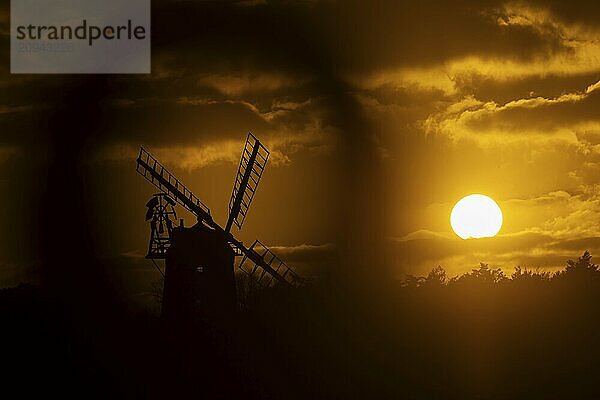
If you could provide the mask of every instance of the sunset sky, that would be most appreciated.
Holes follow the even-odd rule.
[[[452,276],[469,270],[482,261],[509,271],[514,267],[559,267],[587,249],[600,256],[600,7],[589,2],[538,2],[424,1],[407,4],[390,1],[246,1],[229,2],[155,1],[152,12],[152,74],[136,76],[42,76],[9,74],[9,1],[0,2],[0,217],[7,222],[0,247],[0,287],[35,275],[37,245],[43,235],[36,232],[36,217],[50,211],[41,202],[47,168],[57,162],[55,144],[77,95],[94,106],[94,116],[82,127],[75,161],[89,223],[86,229],[96,255],[146,282],[156,278],[152,265],[142,259],[148,242],[144,203],[154,191],[134,170],[139,144],[143,144],[209,206],[216,220],[223,223],[245,135],[251,130],[271,151],[270,161],[240,236],[248,245],[257,237],[305,275],[316,276],[354,261],[362,270],[399,277],[404,273],[425,273],[435,265],[444,265]],[[504,225],[497,237],[464,241],[453,233],[449,221],[451,208],[461,197],[478,192],[496,199],[504,214]]]

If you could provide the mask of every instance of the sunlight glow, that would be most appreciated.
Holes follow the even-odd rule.
[[[503,218],[501,209],[495,201],[489,197],[481,194],[473,194],[463,198],[456,203],[451,213],[450,219],[451,225],[455,233],[463,239],[475,238],[492,237],[498,233],[502,225]]]

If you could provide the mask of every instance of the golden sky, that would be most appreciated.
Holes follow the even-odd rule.
[[[449,29],[430,49],[440,56],[421,65],[414,63],[385,68],[349,78],[357,88],[356,95],[374,126],[388,180],[404,183],[388,186],[386,198],[390,215],[389,229],[394,245],[391,256],[410,254],[406,268],[420,267],[422,272],[436,263],[445,266],[453,273],[464,272],[481,261],[509,269],[517,265],[533,268],[562,266],[567,259],[587,249],[597,254],[599,245],[598,171],[600,84],[600,26],[583,14],[574,16],[571,10],[531,3],[503,3],[464,11],[468,22]],[[452,234],[447,217],[456,200],[470,193],[484,193],[497,200],[504,213],[504,224],[499,236],[493,239],[462,241]],[[392,210],[399,205],[403,211],[394,215]],[[452,11],[444,23],[450,24]]]
[[[56,140],[73,104],[81,100],[93,104],[94,117],[85,121],[75,153],[78,176],[82,178],[88,230],[96,255],[141,268],[147,237],[143,206],[153,189],[134,173],[138,145],[143,144],[210,206],[217,221],[223,222],[245,134],[250,130],[268,145],[272,157],[240,237],[248,244],[258,237],[290,263],[309,274],[321,273],[332,265],[356,264],[365,271],[422,273],[436,265],[447,266],[450,276],[469,270],[481,261],[504,267],[557,267],[587,249],[600,255],[600,40],[599,7],[591,2],[514,2],[461,0],[457,2],[321,1],[153,2],[152,75],[95,77],[9,75],[8,70],[8,1],[0,2],[0,182],[2,213],[19,229],[0,246],[5,281],[20,279],[35,261],[38,240],[36,217],[46,169],[56,162]],[[464,242],[450,231],[449,212],[456,201],[470,193],[484,193],[497,200],[505,215],[499,237]]]

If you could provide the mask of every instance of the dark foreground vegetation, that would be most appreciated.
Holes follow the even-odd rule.
[[[158,318],[124,311],[117,303],[74,306],[53,294],[28,285],[0,291],[0,312],[2,336],[3,389],[24,397],[36,395],[84,398],[178,398],[367,399],[394,398],[421,399],[453,398],[468,399],[579,399],[600,397],[600,271],[587,253],[554,274],[517,269],[510,277],[483,264],[466,275],[447,280],[444,270],[436,267],[427,277],[408,277],[403,283],[356,291],[317,284],[298,290],[270,289],[256,292],[247,299],[244,310],[219,322],[198,320],[191,324],[166,326]]]

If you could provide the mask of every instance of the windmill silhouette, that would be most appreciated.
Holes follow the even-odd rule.
[[[269,151],[253,134],[249,133],[242,153],[229,204],[229,215],[224,229],[214,221],[207,206],[147,151],[141,146],[137,162],[136,171],[160,190],[147,204],[146,220],[150,221],[151,234],[147,259],[166,259],[162,314],[167,318],[186,319],[202,313],[208,317],[230,312],[235,308],[236,300],[234,273],[234,260],[236,256],[243,257],[238,267],[260,286],[280,285],[297,287],[304,283],[303,279],[278,258],[270,249],[257,240],[248,248],[230,232],[234,223],[241,230],[269,157]],[[181,205],[197,217],[197,223],[189,228],[183,227],[183,220],[176,224],[175,204]]]

